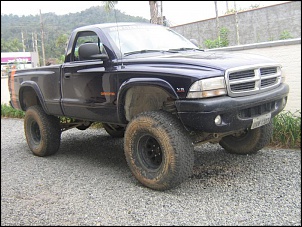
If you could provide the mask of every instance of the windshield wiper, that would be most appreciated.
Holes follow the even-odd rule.
[[[166,52],[173,53],[177,53],[177,51],[171,50],[153,50],[155,49],[151,50],[147,50],[148,49],[144,50],[135,51],[124,53],[124,56],[127,56],[135,54],[150,53],[155,52],[159,52],[163,53]]]
[[[192,48],[182,47],[183,48],[169,49],[169,51],[186,51],[190,50],[197,51],[204,51],[204,50],[196,48]]]

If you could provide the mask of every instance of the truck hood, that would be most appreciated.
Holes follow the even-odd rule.
[[[277,66],[278,64],[274,61],[266,57],[252,54],[242,54],[230,52],[200,51],[185,51],[178,53],[170,53],[156,54],[152,53],[148,54],[139,54],[131,56],[131,58],[124,58],[123,62],[130,65],[135,64],[152,64],[152,65],[156,64],[157,67],[174,68],[179,68],[196,69],[210,71],[216,71],[218,70],[223,72],[228,69],[236,67],[258,65],[263,65],[275,63]]]

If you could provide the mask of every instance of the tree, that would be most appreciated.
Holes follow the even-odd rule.
[[[16,38],[12,40],[7,41],[2,38],[1,39],[1,52],[20,52],[23,48],[23,44]]]
[[[150,22],[156,24],[163,24],[163,22],[162,18],[158,18],[158,6],[157,1],[149,1],[150,13],[150,18],[151,16]],[[115,8],[113,7],[119,2],[117,1],[102,1],[103,4],[106,10],[109,11]],[[161,7],[163,6],[161,5],[160,5]]]
[[[158,18],[157,17],[158,13],[158,9],[156,3],[156,1],[149,1],[150,13],[151,20],[150,21],[151,23],[158,24],[158,20],[157,22]]]
[[[92,24],[116,22],[116,16],[121,20],[119,21],[132,22],[146,22],[150,21],[141,17],[136,17],[125,14],[116,9],[115,12],[106,13],[104,6],[94,6],[80,12],[63,15],[57,15],[53,13],[47,13],[43,14],[44,37],[45,57],[46,60],[55,58],[61,63],[65,48],[65,39],[68,37],[72,30],[78,27]],[[20,16],[9,14],[11,15],[1,15],[1,30],[6,32],[1,33],[1,52],[19,52],[23,51],[21,37],[21,32],[24,32],[24,43],[26,48],[25,51],[39,52],[39,56],[42,61],[41,40],[41,28],[40,15],[32,16],[34,15],[18,17]]]
[[[104,6],[107,11],[109,11],[115,8],[113,7],[119,2],[117,1],[102,1]]]

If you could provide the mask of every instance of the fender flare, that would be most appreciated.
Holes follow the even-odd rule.
[[[42,107],[46,114],[49,114],[49,112],[47,108],[44,100],[43,95],[40,88],[39,87],[34,81],[25,81],[20,84],[19,94],[20,100],[20,105],[22,110],[25,111],[25,110],[22,99],[23,97],[23,93],[22,95],[23,90],[27,87],[31,87],[34,91],[36,94],[38,98],[40,103],[41,103]]]
[[[120,87],[117,96],[117,111],[118,117],[120,122],[126,124],[127,122],[125,115],[124,107],[125,103],[125,97],[128,90],[133,87],[138,86],[155,86],[160,88],[167,92],[171,97],[175,99],[179,99],[179,97],[171,85],[166,81],[162,79],[156,78],[132,78],[128,80],[126,80]]]

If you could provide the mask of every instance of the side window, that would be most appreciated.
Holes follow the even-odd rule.
[[[72,57],[73,55],[73,61],[81,61],[78,50],[81,45],[87,43],[92,43],[98,46],[99,52],[100,53],[107,54],[104,47],[99,38],[95,33],[91,31],[86,31],[88,32],[79,32],[79,33],[75,41],[75,45],[73,48],[73,52]]]

